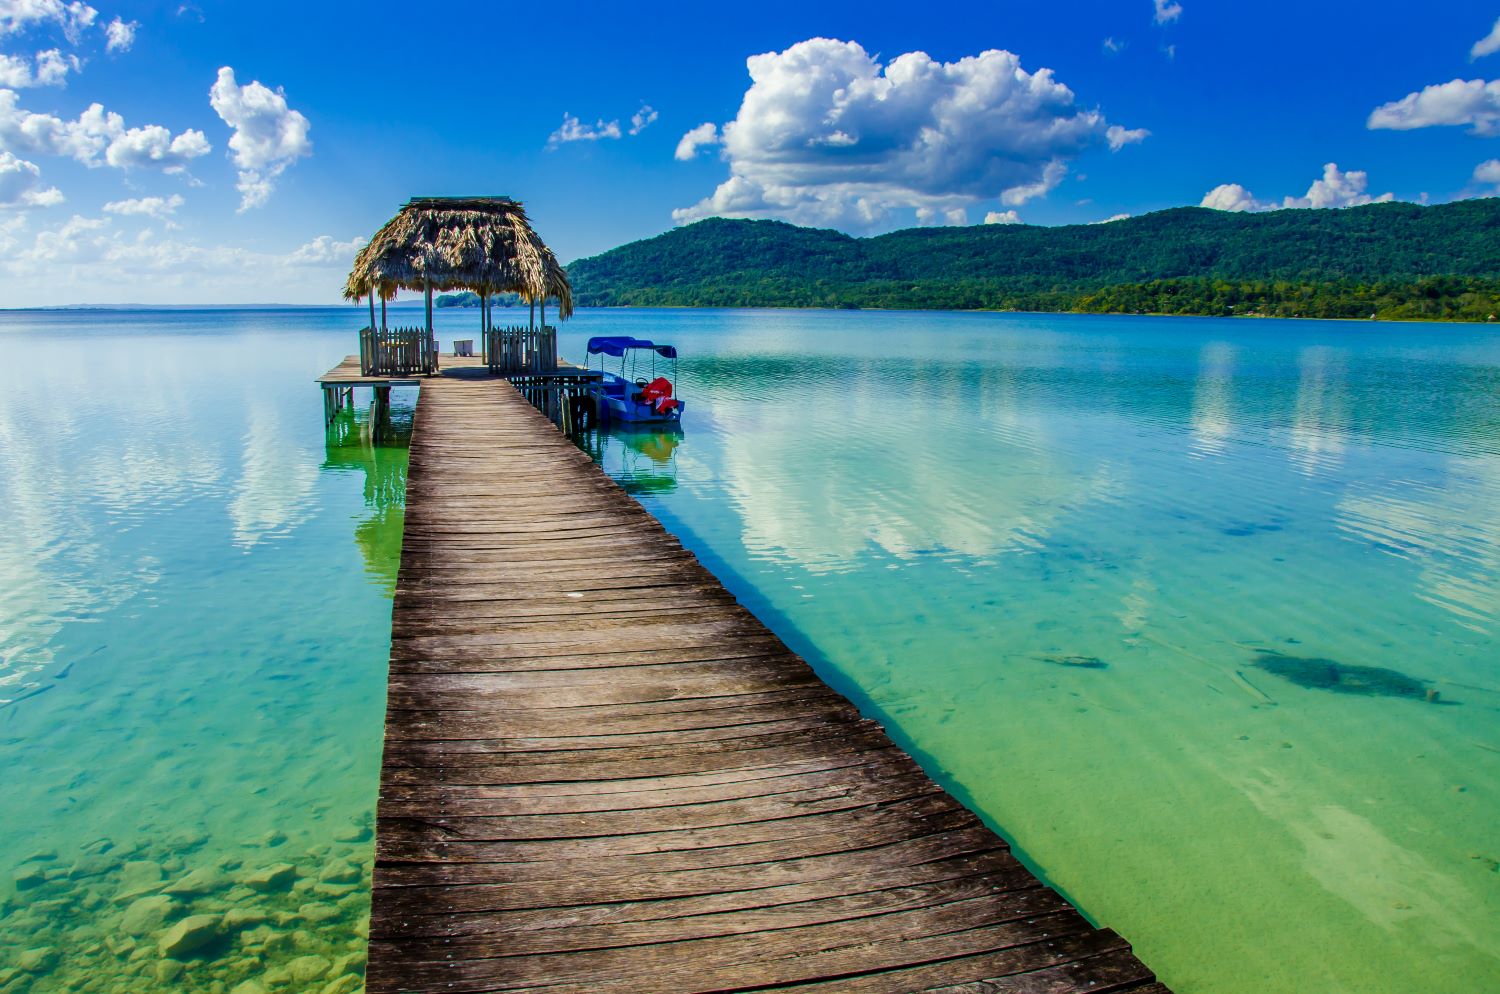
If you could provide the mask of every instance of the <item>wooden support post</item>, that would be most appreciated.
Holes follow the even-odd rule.
[[[438,351],[435,341],[433,329],[433,304],[432,287],[430,277],[424,277],[425,314],[426,326],[426,336],[431,345],[434,356],[434,366],[436,363],[436,355]]]
[[[381,323],[380,327],[382,332],[386,331],[387,318],[386,307],[386,301],[383,295],[381,296],[380,315]]]
[[[373,288],[368,296],[369,314],[369,326],[372,333],[375,329],[375,313],[374,309],[375,293]]]
[[[374,389],[374,409],[372,413],[372,431],[373,439],[377,442],[382,441],[388,433],[390,418],[390,395],[391,387],[387,385],[376,385]]]
[[[530,328],[534,329],[536,325],[536,302],[534,297],[529,300],[530,306]]]

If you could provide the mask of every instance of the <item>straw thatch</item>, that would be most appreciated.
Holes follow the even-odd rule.
[[[569,318],[574,308],[567,273],[533,229],[520,202],[500,197],[470,197],[466,198],[413,198],[384,226],[358,254],[343,293],[351,301],[376,291],[383,300],[391,300],[400,289],[423,291],[429,283],[438,292],[465,289],[485,294],[513,292],[532,302],[557,298],[560,318]]]

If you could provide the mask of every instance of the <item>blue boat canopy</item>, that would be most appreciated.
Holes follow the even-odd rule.
[[[586,351],[590,354],[603,354],[622,358],[627,350],[636,349],[650,349],[665,358],[676,359],[678,354],[674,345],[658,345],[650,341],[626,336],[601,336],[589,338]]]

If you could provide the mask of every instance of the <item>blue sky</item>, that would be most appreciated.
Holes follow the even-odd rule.
[[[920,223],[1081,223],[1190,203],[1237,209],[1346,205],[1384,196],[1435,203],[1497,191],[1500,166],[1500,4],[1148,0],[992,0],[986,3],[897,3],[619,4],[363,4],[0,0],[0,305],[126,302],[333,302],[354,249],[410,195],[501,193],[521,198],[558,256],[567,261],[707,215],[774,216],[868,233]]]

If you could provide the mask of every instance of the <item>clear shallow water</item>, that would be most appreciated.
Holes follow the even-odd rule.
[[[391,588],[399,555],[405,450],[361,445],[359,424],[340,425],[345,445],[325,443],[316,375],[343,354],[351,322],[345,313],[0,314],[0,507],[0,764],[6,783],[0,828],[0,990],[226,990],[253,978],[298,990],[359,986],[368,903],[369,830],[379,766]],[[179,961],[161,956],[160,941],[176,921],[232,911],[240,916]],[[297,874],[261,892],[246,885],[257,872],[282,863]],[[301,957],[299,982],[285,972]]]
[[[1500,334],[1472,327],[928,314],[587,311],[564,329],[564,352],[576,357],[589,333],[657,335],[681,346],[686,435],[588,438],[584,444],[834,683],[860,701],[1093,917],[1120,930],[1180,992],[1477,991],[1500,987],[1500,515]],[[251,977],[278,991],[358,985],[393,579],[399,547],[404,451],[364,445],[358,421],[325,440],[313,377],[351,350],[359,310],[0,315],[0,496],[9,513],[0,543],[0,761],[8,787],[0,819],[0,990],[230,990]],[[160,957],[160,938],[185,917],[237,922],[180,959]],[[477,313],[438,312],[443,339],[471,337]],[[282,863],[297,874],[260,891],[254,873]],[[169,900],[158,922],[148,906],[122,927],[142,897]]]
[[[681,348],[686,435],[590,441],[611,470],[833,682],[860,700],[1096,920],[1116,928],[1181,993],[1500,991],[1500,353],[1500,334],[1486,328],[1338,323],[927,314],[628,312],[609,315],[610,331],[669,340]],[[571,355],[596,317],[572,327]]]

